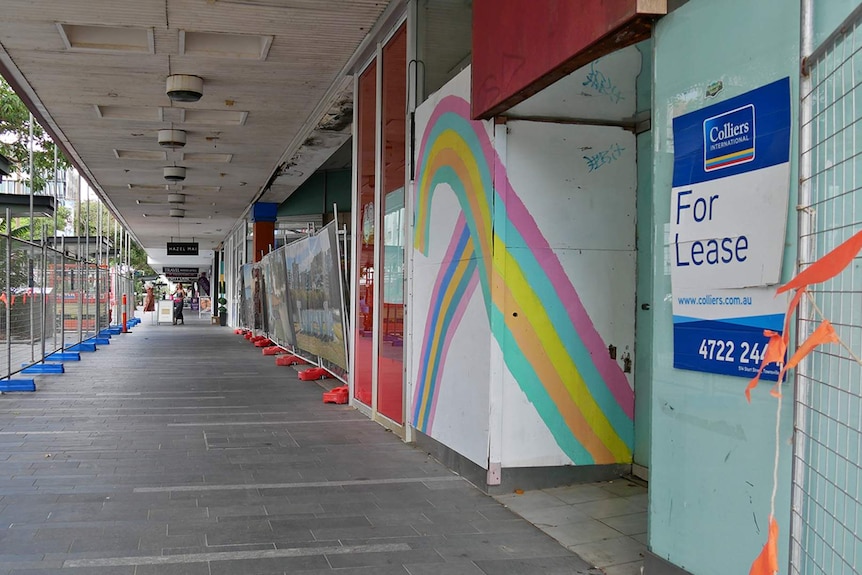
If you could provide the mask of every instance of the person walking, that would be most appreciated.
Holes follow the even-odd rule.
[[[146,293],[144,303],[144,312],[150,312],[155,311],[154,294],[154,289],[152,285],[148,284],[146,287]]]
[[[173,324],[176,325],[178,321],[184,325],[183,310],[184,300],[186,293],[183,287],[182,283],[178,283],[173,295],[173,309],[174,311]]]

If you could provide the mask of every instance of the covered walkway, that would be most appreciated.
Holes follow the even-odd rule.
[[[190,316],[185,326],[151,325],[147,317],[131,334],[112,338],[111,344],[83,357],[81,363],[67,363],[65,375],[37,377],[38,392],[0,396],[0,574],[187,575],[298,573],[426,574],[599,573],[558,542],[419,451],[349,407],[323,404],[318,383],[298,381],[295,368],[280,367],[230,330]]]

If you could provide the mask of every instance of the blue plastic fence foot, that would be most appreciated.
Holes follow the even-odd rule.
[[[36,389],[34,379],[9,379],[5,380],[0,380],[0,392],[34,392]]]
[[[28,374],[64,374],[64,364],[50,363],[42,364],[37,364],[31,365],[22,370],[21,373]]]
[[[57,362],[74,361],[80,361],[80,353],[76,352],[56,352],[46,357],[45,361]]]
[[[112,335],[119,335],[123,332],[121,326],[112,326],[107,329],[107,331]]]
[[[78,352],[96,352],[96,344],[92,342],[83,342],[71,346],[65,351]]]
[[[86,342],[91,342],[97,345],[109,345],[110,343],[110,339],[106,337],[102,337],[96,336],[87,339]]]
[[[114,335],[112,331],[109,329],[102,329],[98,334],[99,337],[105,337],[109,339],[110,339],[112,335]]]

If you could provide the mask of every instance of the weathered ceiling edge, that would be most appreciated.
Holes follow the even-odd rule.
[[[366,35],[336,76],[334,80],[295,136],[288,145],[281,157],[267,179],[267,183],[261,188],[240,216],[239,220],[246,218],[252,206],[263,198],[280,174],[285,171],[290,160],[299,153],[303,143],[311,137],[313,132],[325,117],[329,109],[337,105],[339,100],[339,95],[348,89],[352,92],[352,76],[355,72],[358,64],[369,54],[374,44],[383,33],[405,14],[408,0],[392,0]]]

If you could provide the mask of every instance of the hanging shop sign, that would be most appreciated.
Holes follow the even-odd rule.
[[[674,168],[670,218],[670,255],[674,325],[674,367],[750,378],[758,369],[768,341],[762,330],[781,331],[786,299],[775,297],[775,288],[765,287],[779,283],[784,252],[790,177],[790,88],[789,77],[722,102],[673,119]],[[766,378],[776,379],[777,369],[764,372]]]
[[[190,277],[194,278],[198,276],[199,272],[199,267],[174,267],[164,266],[163,271],[164,275],[168,277]]]
[[[167,242],[167,255],[199,255],[199,247],[197,242]]]

